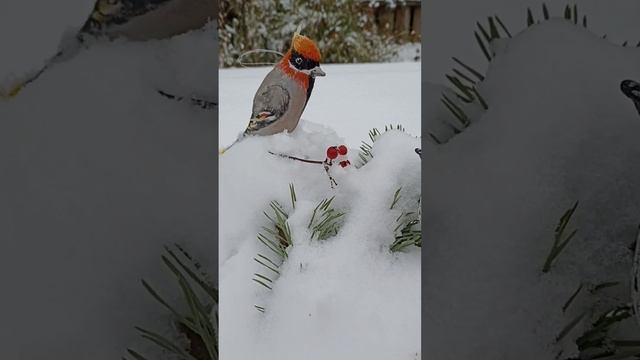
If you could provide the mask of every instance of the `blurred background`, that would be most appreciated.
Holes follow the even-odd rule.
[[[296,0],[267,0],[255,1],[225,0],[220,2],[218,22],[219,49],[220,145],[225,146],[233,142],[246,126],[250,115],[253,97],[262,80],[287,49],[294,33],[300,25],[302,34],[315,40],[322,54],[321,66],[328,76],[317,80],[310,100],[302,117],[302,126],[308,121],[331,128],[350,145],[357,145],[366,138],[369,130],[391,124],[404,126],[409,133],[418,136],[420,132],[421,19],[423,3],[419,1],[323,0],[306,1]]]
[[[420,59],[421,23],[422,5],[420,1],[374,0],[317,0],[313,1],[293,0],[261,0],[257,1],[221,0],[219,16],[220,64],[225,67],[241,66],[237,59],[246,51],[260,49],[283,51],[288,47],[291,36],[300,24],[303,29],[303,33],[315,40],[322,51],[324,63],[354,63],[411,60],[416,61]],[[266,61],[263,56],[257,54],[242,60]],[[275,60],[272,54],[270,61]]]
[[[161,359],[163,349],[145,340],[134,326],[144,327],[148,336],[162,336],[182,351],[211,353],[210,334],[185,330],[179,316],[171,316],[141,282],[142,278],[179,311],[186,311],[186,296],[160,256],[167,255],[164,246],[169,244],[183,260],[188,258],[172,245],[176,243],[200,261],[200,265],[184,263],[192,269],[199,268],[211,275],[204,281],[211,284],[217,279],[217,208],[215,139],[217,132],[217,111],[159,95],[159,91],[217,101],[217,40],[215,24],[209,24],[207,18],[215,18],[214,0],[5,0],[0,1],[0,135],[2,176],[0,190],[0,280],[2,284],[0,340],[1,359]],[[207,327],[215,321],[215,291],[211,289],[200,314]],[[194,344],[208,344],[206,351]]]

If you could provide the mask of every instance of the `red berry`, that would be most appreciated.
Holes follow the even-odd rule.
[[[347,154],[348,150],[346,146],[344,145],[340,145],[338,148],[338,153],[343,156]]]
[[[329,147],[326,152],[328,158],[332,160],[337,158],[338,154],[338,149],[334,146],[330,147]]]

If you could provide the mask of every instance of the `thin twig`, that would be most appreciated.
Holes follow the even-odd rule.
[[[275,153],[271,151],[267,151],[272,155],[290,159],[307,163],[318,164],[322,164],[325,162],[323,161],[315,160],[311,160],[299,158],[294,156],[283,154]]]

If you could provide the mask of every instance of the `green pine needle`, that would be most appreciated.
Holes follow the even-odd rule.
[[[471,88],[463,84],[459,78],[446,74],[445,77],[459,90],[462,95],[458,94],[458,97],[462,99],[464,101],[468,103],[472,103],[475,99],[472,92]]]
[[[562,311],[565,312],[573,302],[582,289],[583,287],[583,285],[582,282],[572,294],[562,307]]]
[[[464,127],[468,127],[470,124],[469,118],[464,111],[451,100],[448,96],[443,93],[441,101],[446,107],[460,122]]]
[[[535,22],[532,12],[530,8],[527,8],[527,27],[528,27],[532,26]]]
[[[363,141],[358,154],[359,162],[355,164],[355,168],[360,168],[367,164],[373,157],[373,144],[378,138],[382,133],[376,128],[374,128],[369,131],[369,138],[372,144]],[[398,124],[399,125],[385,125],[384,133],[390,130],[405,131],[404,127]]]
[[[495,21],[493,17],[489,17],[488,19],[489,23],[489,28],[491,39],[492,41],[500,38],[500,35],[497,28]]]
[[[394,241],[390,246],[390,250],[393,252],[397,252],[411,246],[421,247],[422,241],[422,234],[420,226],[420,202],[418,202],[418,212],[402,212],[396,220],[397,224],[396,228],[394,229],[395,237]]]
[[[618,305],[602,314],[596,320],[576,341],[577,346],[580,351],[579,359],[592,359],[594,354],[598,354],[597,359],[628,359],[640,353],[639,349],[619,351],[617,347],[634,346],[624,342],[615,343],[610,337],[610,333],[614,326],[631,317],[633,313],[631,306],[625,305]]]
[[[492,58],[492,57],[486,46],[478,33],[479,32],[474,31],[474,35],[477,43],[481,49],[487,61],[491,62]]]
[[[394,208],[394,207],[397,203],[401,197],[400,194],[402,187],[399,187],[394,194],[394,196],[392,202],[390,206],[390,210]]]
[[[197,360],[183,348],[165,337],[156,333],[136,326],[136,331],[140,332],[140,336],[146,340],[155,344],[161,348],[173,354],[180,356],[185,359],[193,360]]]
[[[182,298],[188,305],[189,310],[185,315],[167,301],[146,281],[142,279],[142,285],[153,298],[171,313],[177,323],[182,325],[198,338],[206,348],[207,356],[203,359],[196,358],[188,349],[157,333],[140,327],[135,327],[142,338],[169,352],[187,360],[218,360],[217,311],[215,315],[215,325],[211,313],[218,302],[218,290],[206,281],[206,274],[199,275],[190,268],[200,269],[200,265],[194,262],[192,258],[183,248],[176,246],[185,259],[181,259],[178,254],[168,247],[164,247],[169,256],[161,256],[161,260],[175,277],[182,292]],[[138,360],[145,360],[144,356],[131,349],[127,349],[128,354]],[[204,300],[200,298],[192,286],[194,282],[200,290],[199,294],[205,294]]]
[[[281,265],[288,257],[288,248],[293,245],[293,241],[291,231],[288,222],[289,215],[277,201],[270,201],[269,206],[271,212],[262,212],[271,224],[262,227],[262,231],[257,234],[257,239],[277,256],[277,260],[274,260],[262,254],[257,254],[254,260],[270,273],[275,273],[275,277],[280,275],[279,269]],[[252,280],[261,286],[272,291],[272,285],[275,280],[265,274],[255,273]],[[294,210],[297,197],[294,186],[291,182],[289,186],[292,207]],[[264,312],[264,307],[254,305],[259,312]]]
[[[456,57],[452,57],[453,60],[458,64],[475,76],[479,81],[483,81],[485,78],[480,72],[476,70],[472,67],[463,62],[457,58]]]
[[[484,99],[476,88],[477,87],[472,87],[471,90],[480,103],[484,110],[488,110],[489,107],[488,104],[485,99]]]
[[[148,360],[147,358],[138,353],[131,349],[127,349],[127,352],[136,360]]]
[[[563,339],[588,313],[588,311],[584,311],[579,315],[572,320],[564,327],[556,338],[557,342]]]
[[[252,280],[257,283],[261,285],[269,290],[272,290],[272,287],[265,282],[260,279],[253,278]],[[270,279],[269,282],[272,282]],[[259,274],[255,274],[253,275],[257,275]]]
[[[198,275],[193,271],[182,261],[178,257],[168,246],[165,246],[165,250],[169,255],[182,269],[195,283],[199,285],[201,289],[205,291],[215,302],[218,302],[218,292],[216,288],[210,283],[205,279]]]
[[[338,231],[342,224],[342,219],[345,213],[343,212],[336,211],[331,205],[335,197],[328,199],[324,199],[318,204],[314,210],[311,218],[308,227],[312,232],[311,239],[325,240],[338,234]]]
[[[481,34],[483,39],[488,43],[490,43],[492,39],[492,38],[487,31],[482,25],[480,22],[476,22],[476,24]]]
[[[277,270],[280,267],[271,260],[265,256],[260,254],[259,254],[254,258],[254,262],[255,261],[267,269],[273,272],[278,275],[281,273]]]
[[[471,86],[475,86],[477,83],[475,80],[471,79],[471,78],[460,71],[454,68],[452,71],[460,78],[468,82]]]
[[[296,196],[295,189],[293,183],[291,183],[290,185],[289,183],[290,194],[292,206],[293,209],[295,209],[295,204],[297,199]]]
[[[621,283],[618,281],[613,281],[609,282],[606,282],[600,283],[594,286],[591,292],[594,293],[598,292],[607,288],[613,287],[618,285]]]
[[[498,24],[507,35],[510,38],[512,38],[512,36],[509,30],[508,29],[502,21],[498,16],[499,15],[494,15],[494,17]]]
[[[553,243],[549,253],[546,258],[542,271],[546,274],[550,270],[552,263],[557,257],[560,254],[573,238],[577,232],[577,230],[572,231],[565,239],[564,237],[564,233],[568,224],[576,209],[578,205],[577,201],[573,206],[573,207],[567,210],[562,216],[555,230],[554,242]]]

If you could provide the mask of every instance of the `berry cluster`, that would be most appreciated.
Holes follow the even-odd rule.
[[[342,156],[346,156],[348,152],[348,148],[344,145],[340,145],[338,146],[332,146],[328,147],[326,152],[327,160],[324,161],[328,162],[330,165],[333,160],[337,159],[339,155]],[[345,167],[349,165],[350,165],[350,161],[346,159],[344,160],[339,161],[340,166],[344,168]]]

